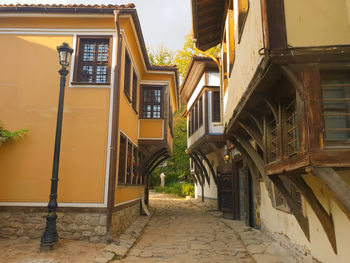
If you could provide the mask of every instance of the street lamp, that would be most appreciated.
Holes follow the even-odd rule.
[[[57,200],[58,174],[61,137],[62,125],[63,112],[64,96],[66,77],[68,73],[67,67],[69,66],[71,57],[73,50],[67,43],[62,43],[62,45],[57,47],[59,55],[59,62],[62,67],[59,71],[60,77],[60,89],[58,109],[56,129],[55,143],[53,165],[51,184],[50,199],[48,205],[48,214],[44,217],[46,217],[46,225],[45,230],[41,238],[41,243],[40,248],[44,250],[50,249],[52,250],[58,241],[58,236],[56,228],[57,214],[56,216]]]

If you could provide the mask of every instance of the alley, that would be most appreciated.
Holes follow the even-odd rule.
[[[276,262],[297,262],[297,260],[290,257],[271,239],[259,231],[244,231],[242,222],[228,220],[224,220],[218,217],[219,213],[211,211],[207,211],[195,200],[188,200],[177,198],[162,194],[151,193],[150,200],[150,205],[156,209],[156,212],[146,228],[142,236],[135,246],[130,250],[127,256],[120,262],[267,262],[271,263]],[[237,232],[241,230],[240,234]]]

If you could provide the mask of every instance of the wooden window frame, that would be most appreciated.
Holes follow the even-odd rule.
[[[156,86],[152,85],[152,86],[145,85],[141,87],[140,105],[139,108],[140,118],[143,119],[164,119],[164,87],[162,86]],[[143,109],[144,107],[145,102],[144,101],[145,96],[144,95],[144,91],[147,89],[156,89],[160,90],[160,101],[158,104],[157,102],[147,103],[145,104],[156,105],[160,105],[160,117],[158,118],[154,118],[153,115],[153,110],[151,111],[151,115],[153,116],[149,117],[145,116],[145,113]]]
[[[204,119],[203,114],[203,96],[201,96],[198,103],[199,110],[198,115],[199,113],[199,128],[202,127],[203,123],[203,117]]]
[[[118,185],[125,185],[126,183],[126,177],[127,159],[127,150],[128,140],[126,136],[122,133],[120,133],[119,148],[119,154],[118,177]],[[122,144],[121,143],[122,139],[125,140],[125,149],[123,149],[121,148]],[[123,168],[123,171],[120,169]]]
[[[350,148],[350,140],[345,141],[343,140],[327,140],[327,130],[335,130],[338,128],[333,128],[327,129],[326,124],[325,116],[341,116],[341,113],[332,113],[338,111],[331,110],[325,111],[324,101],[344,101],[346,110],[344,114],[348,117],[347,121],[348,127],[344,129],[350,129],[350,105],[349,107],[350,102],[350,98],[346,97],[339,99],[324,99],[324,93],[323,88],[328,87],[344,87],[350,86],[350,81],[347,83],[323,84],[322,83],[322,79],[326,77],[326,78],[332,75],[338,76],[345,75],[349,75],[350,70],[321,70],[320,73],[320,88],[322,103],[321,102],[322,108],[322,116],[323,126],[324,130],[323,135],[325,146],[325,148],[329,149],[344,148]],[[350,130],[348,130],[348,135],[350,138]]]
[[[194,131],[196,132],[198,130],[199,126],[199,122],[198,109],[198,101],[194,107]]]
[[[110,85],[111,74],[112,62],[112,57],[113,37],[110,35],[103,35],[99,36],[93,35],[78,35],[76,38],[76,50],[74,58],[73,79],[74,80],[70,83],[73,85],[87,85],[91,86]],[[79,72],[81,64],[79,59],[81,56],[82,52],[81,47],[82,49],[82,43],[81,45],[82,40],[87,40],[85,39],[97,40],[108,39],[109,43],[108,44],[109,48],[108,52],[107,69],[107,81],[105,82],[86,82],[79,80]],[[95,59],[92,63],[92,67],[96,67],[96,64]],[[95,71],[94,69],[93,72],[93,77],[94,79],[96,75],[94,75]]]
[[[220,91],[212,91],[211,95],[211,99],[212,105],[211,104],[212,116],[211,121],[214,122],[221,122],[221,118],[220,114],[221,116],[220,110]],[[219,109],[215,108],[215,104],[216,106],[216,103],[214,103],[214,97],[215,95],[213,94],[219,94],[216,96],[219,96],[219,103],[218,103],[219,105],[217,106],[216,107],[219,107],[217,108]],[[215,110],[216,111],[218,110],[218,116],[220,117],[216,118],[217,116],[217,114],[214,114]]]
[[[137,99],[138,99],[137,97],[138,85],[139,87],[138,82],[138,78],[136,74],[135,70],[133,70],[132,85],[132,106],[136,113],[138,114],[137,109]]]
[[[132,68],[132,64],[130,56],[126,48],[125,47],[124,62],[124,89],[123,87],[124,93],[129,102],[131,102],[131,82],[132,74],[131,76]]]

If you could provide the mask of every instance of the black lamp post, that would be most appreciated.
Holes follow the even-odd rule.
[[[56,223],[57,217],[56,213],[57,203],[58,173],[61,139],[62,123],[63,114],[64,94],[65,87],[66,77],[68,73],[67,67],[69,66],[71,57],[73,50],[67,43],[63,43],[62,45],[57,47],[59,55],[59,62],[62,67],[59,71],[60,77],[60,89],[58,111],[57,117],[56,132],[54,154],[52,175],[51,182],[51,186],[50,199],[48,205],[48,214],[45,216],[47,220],[45,230],[41,238],[41,242],[40,249],[53,249],[55,244],[57,244],[58,240],[58,236],[56,228]]]

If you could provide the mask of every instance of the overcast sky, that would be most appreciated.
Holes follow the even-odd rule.
[[[175,50],[183,48],[184,39],[184,35],[191,31],[191,13],[190,0],[118,0],[114,1],[96,0],[44,0],[40,1],[30,0],[21,0],[16,1],[12,0],[1,0],[2,4],[14,4],[18,3],[23,4],[70,4],[68,3],[77,4],[118,4],[135,3],[140,21],[145,41],[147,47],[157,48],[161,44],[168,48]]]

